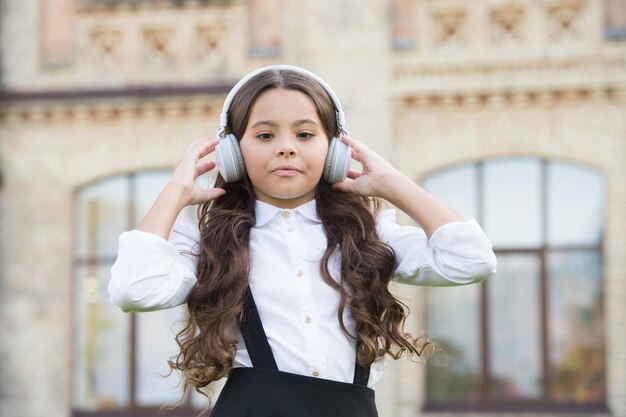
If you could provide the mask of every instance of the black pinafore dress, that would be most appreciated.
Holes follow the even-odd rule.
[[[212,412],[209,417],[378,417],[375,402],[375,391],[367,387],[370,368],[365,368],[356,363],[353,384],[279,371],[263,328],[250,288],[248,286],[244,308],[244,317],[239,323],[244,341],[252,362],[253,367],[238,367],[232,369]]]

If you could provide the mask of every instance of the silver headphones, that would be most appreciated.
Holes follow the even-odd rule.
[[[252,78],[260,73],[271,70],[290,70],[307,76],[319,83],[325,90],[331,98],[336,112],[337,122],[340,133],[348,136],[348,131],[344,128],[345,118],[341,105],[336,95],[327,83],[312,72],[299,67],[288,65],[274,65],[258,69],[243,77],[231,90],[225,100],[220,117],[220,126],[217,131],[217,136],[220,140],[215,151],[218,170],[226,182],[234,182],[242,179],[245,173],[245,165],[237,138],[232,134],[224,135],[228,120],[228,112],[233,98],[240,88]],[[323,177],[330,184],[345,180],[348,174],[351,160],[351,148],[338,137],[333,137],[330,142],[328,153],[325,161]]]

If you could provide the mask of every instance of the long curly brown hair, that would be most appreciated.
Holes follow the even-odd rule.
[[[215,187],[224,187],[226,194],[211,202],[206,202],[198,207],[200,234],[200,249],[197,273],[198,281],[188,297],[188,318],[185,326],[175,338],[181,351],[168,361],[171,371],[181,370],[184,382],[183,399],[192,388],[210,398],[208,385],[228,375],[233,365],[237,342],[237,320],[241,317],[250,269],[249,233],[255,222],[255,193],[248,177],[234,183],[227,183],[218,175]],[[425,336],[416,337],[404,332],[404,324],[409,308],[393,296],[388,289],[395,262],[395,255],[392,248],[380,240],[376,230],[375,217],[380,209],[380,202],[376,199],[336,191],[322,179],[316,189],[317,210],[322,221],[328,244],[320,263],[320,271],[325,283],[337,291],[340,299],[337,318],[343,331],[357,343],[358,363],[365,367],[387,354],[398,360],[403,354],[430,356],[432,344]],[[260,73],[243,86],[234,97],[230,110],[227,130],[239,138],[243,137],[251,110],[257,97],[267,89],[278,88],[301,91],[313,100],[328,138],[339,135],[334,107],[328,94],[317,82],[299,73],[286,70],[274,70]],[[337,248],[341,254],[341,278],[339,283],[332,278],[328,268],[328,261]],[[356,335],[350,334],[343,320],[344,308],[349,309],[356,323]]]

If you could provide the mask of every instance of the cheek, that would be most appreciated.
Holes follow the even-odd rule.
[[[312,157],[310,161],[311,165],[315,166],[315,168],[319,170],[323,170],[325,163],[328,151],[328,143],[322,143],[311,153]]]
[[[243,139],[240,142],[240,148],[243,159],[246,166],[251,168],[260,166],[262,159],[262,154],[261,149],[256,148],[252,145],[250,141]]]

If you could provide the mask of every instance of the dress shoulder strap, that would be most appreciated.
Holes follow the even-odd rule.
[[[262,325],[260,317],[249,286],[246,289],[243,317],[239,323],[242,335],[251,360],[254,367],[278,370],[278,368]]]
[[[252,362],[253,367],[278,370],[278,368],[262,324],[250,287],[248,286],[246,290],[243,316],[239,323],[242,335],[247,349]],[[353,383],[359,385],[367,386],[370,372],[370,367],[362,367],[355,361],[355,370]]]

